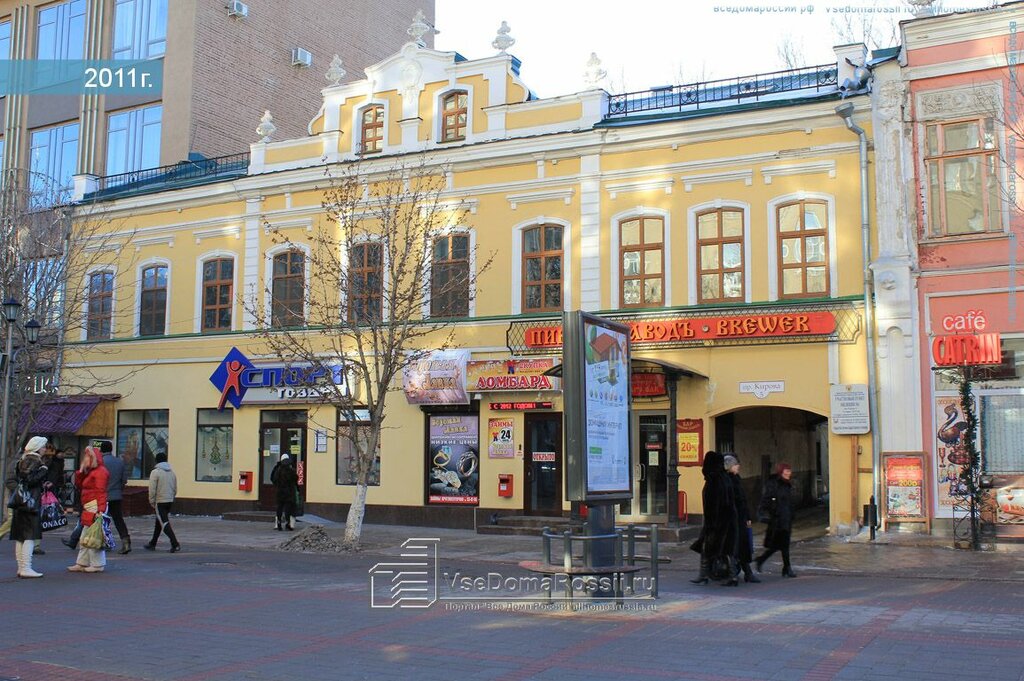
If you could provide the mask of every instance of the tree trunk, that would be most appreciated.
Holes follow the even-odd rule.
[[[359,548],[362,527],[365,514],[365,509],[367,490],[367,485],[359,482],[356,486],[356,493],[348,512],[343,543],[349,550],[355,550]]]

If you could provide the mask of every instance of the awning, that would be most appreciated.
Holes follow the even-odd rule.
[[[667,376],[677,378],[684,377],[699,377],[707,380],[708,376],[692,368],[685,365],[671,363],[663,360],[650,358],[631,357],[631,371],[649,371],[654,370],[658,373],[663,373]],[[561,363],[544,372],[544,375],[562,378],[562,365]]]
[[[31,421],[27,430],[35,434],[56,435],[85,435],[113,437],[113,403],[122,396],[113,394],[111,395],[89,395],[52,398],[38,405],[24,405],[19,425],[23,429],[31,414]]]

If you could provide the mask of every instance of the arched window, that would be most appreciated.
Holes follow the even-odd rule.
[[[375,242],[366,242],[354,245],[350,250],[349,269],[348,313],[350,322],[375,322],[382,320],[382,285],[383,249],[382,244]]]
[[[466,317],[469,313],[469,235],[465,233],[454,233],[435,238],[433,243],[431,269],[431,317]]]
[[[272,327],[291,327],[302,326],[304,322],[305,262],[304,253],[298,250],[291,250],[275,255],[273,259],[272,280],[271,323]]]
[[[619,223],[621,283],[620,299],[623,307],[655,307],[664,305],[664,218],[643,216],[625,220]]]
[[[109,271],[93,272],[89,277],[87,300],[87,329],[86,338],[90,340],[110,338],[112,329],[113,289],[114,273]]]
[[[361,117],[361,153],[375,153],[382,151],[384,128],[384,105],[373,105],[363,110]]]
[[[139,336],[156,336],[165,334],[165,328],[167,304],[167,266],[161,264],[148,266],[142,269],[141,277],[142,285],[140,298],[139,319]]]
[[[468,116],[468,94],[464,90],[448,93],[442,100],[442,115],[441,142],[447,142],[465,140]]]
[[[202,297],[201,332],[206,332],[231,330],[232,321],[233,295],[233,258],[219,258],[205,261],[202,266],[202,284],[203,288]]]
[[[558,225],[540,225],[523,230],[522,267],[522,312],[559,311],[563,310],[562,295],[563,240],[563,228]]]
[[[721,208],[700,213],[697,217],[698,299],[700,303],[721,302],[734,302],[744,300],[744,216],[741,210],[733,208]]]
[[[825,201],[809,200],[800,200],[777,206],[779,281],[780,298],[823,297],[828,295],[829,287],[828,205]]]

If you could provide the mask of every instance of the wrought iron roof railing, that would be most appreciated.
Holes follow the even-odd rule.
[[[90,194],[85,198],[104,198],[170,186],[193,184],[199,181],[209,181],[245,175],[248,171],[250,152],[241,153],[206,159],[196,159],[183,161],[170,165],[107,176],[100,178],[98,190]]]
[[[784,93],[812,90],[816,92],[831,92],[838,86],[838,69],[835,63],[829,64],[667,87],[610,96],[606,118],[618,118],[644,112],[698,110],[710,104],[734,100],[738,103],[749,101],[761,101],[767,97]]]

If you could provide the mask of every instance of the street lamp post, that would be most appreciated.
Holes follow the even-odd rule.
[[[7,470],[8,432],[10,405],[10,388],[13,372],[13,367],[17,353],[13,351],[13,343],[14,327],[19,315],[22,304],[10,296],[2,304],[4,318],[7,323],[5,352],[4,357],[3,402],[2,417],[0,417],[0,473],[6,482]],[[25,336],[29,344],[35,344],[38,340],[41,326],[36,320],[32,319],[25,326]],[[0,485],[0,499],[6,506],[6,485]]]

